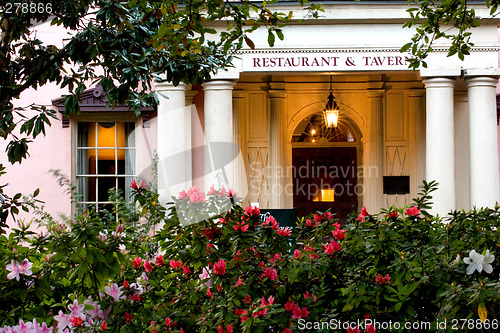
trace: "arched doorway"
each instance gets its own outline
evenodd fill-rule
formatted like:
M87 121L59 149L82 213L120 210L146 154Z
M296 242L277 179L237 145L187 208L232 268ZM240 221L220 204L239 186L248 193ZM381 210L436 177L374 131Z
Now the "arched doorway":
M293 189L293 204L297 209L297 216L301 217L317 211L325 211L330 209L341 222L345 221L349 213L357 209L359 191L357 166L361 159L360 142L361 136L355 124L346 119L339 122L338 126L334 127L327 126L322 112L317 112L306 117L297 125L293 133L292 140Z

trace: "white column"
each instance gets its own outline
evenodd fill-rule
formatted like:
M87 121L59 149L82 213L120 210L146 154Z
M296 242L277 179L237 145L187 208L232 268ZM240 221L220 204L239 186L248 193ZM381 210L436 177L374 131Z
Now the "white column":
M427 182L435 180L439 183L437 191L432 194L434 203L431 213L444 216L456 207L455 164L454 125L454 89L455 79L443 77L431 77L423 80L426 90L426 178Z
M470 194L470 158L469 135L469 125L468 100L466 91L460 91L455 94L455 144L456 176L457 210L463 209L467 210L471 209L469 196Z
M499 172L498 138L497 127L496 104L496 94L495 90L498 79L493 77L470 77L466 78L466 82L468 89L469 111L469 133L470 155L470 202L472 207L493 207L496 202L500 201Z
M383 185L384 165L384 156L385 152L384 145L384 111L383 106L384 90L368 90L367 95L368 102L367 105L370 119L369 150L368 156L364 158L364 177L363 181L368 191L364 191L363 202L363 206L367 207L368 211L379 211L384 205Z
M268 91L270 106L270 125L271 129L270 142L272 172L270 176L271 180L271 193L270 208L285 208L287 201L286 185L290 182L287 178L286 157L286 137L287 127L286 100L287 94L285 89L274 89ZM285 88L275 83L276 88Z
M205 178L204 182L205 186L204 192L209 190L214 184L216 189L223 185L228 189L234 187L234 163L236 146L234 144L233 130L232 92L235 82L231 80L212 80L202 84L204 91L204 131L206 144L205 157Z
M155 82L159 98L157 134L158 172L158 189L162 203L170 201L170 196L177 196L180 191L186 190L190 187L192 182L191 161L191 123L190 108L186 108L186 87L183 83L175 87L171 82L165 81Z

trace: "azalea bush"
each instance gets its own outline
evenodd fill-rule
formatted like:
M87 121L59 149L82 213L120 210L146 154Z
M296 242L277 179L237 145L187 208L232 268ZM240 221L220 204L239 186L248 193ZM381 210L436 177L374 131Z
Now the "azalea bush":
M296 332L300 331L333 332L362 332L391 331L376 323L399 322L427 322L432 324L431 330L442 330L439 324L448 321L448 330L454 322L462 332L480 327L486 330L498 328L500 293L498 257L500 208L454 213L442 221L427 213L435 184L425 184L420 196L411 205L399 208L393 207L375 215L364 208L342 227L330 212L318 212L298 219L295 228L283 227L272 216L264 218L257 207L241 207L235 192L212 188L205 194L195 187L181 193L166 206L159 204L157 193L141 183L133 181L134 202L131 206L116 196L113 211L94 213L88 211L64 222L45 219L46 231L42 234L32 233L24 223L0 237L1 265L6 268L0 278L0 332ZM407 327L393 327L392 331L408 332Z
M431 193L436 187L436 183L425 183L420 197L412 205L401 208L392 207L378 214L371 214L364 209L356 216L352 216L348 224L342 252L346 264L343 270L345 279L338 310L345 314L342 318L354 320L368 315L374 322L429 323L432 330L443 330L443 323L447 322L447 329L466 331L471 328L478 331L498 328L498 318L500 314L500 301L499 264L495 260L500 242L500 208L456 212L443 219L437 219L426 212L431 205Z

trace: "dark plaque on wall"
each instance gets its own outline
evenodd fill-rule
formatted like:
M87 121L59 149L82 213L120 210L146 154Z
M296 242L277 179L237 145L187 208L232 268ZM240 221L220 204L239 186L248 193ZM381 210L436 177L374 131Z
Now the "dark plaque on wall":
M383 176L383 194L410 194L410 176Z

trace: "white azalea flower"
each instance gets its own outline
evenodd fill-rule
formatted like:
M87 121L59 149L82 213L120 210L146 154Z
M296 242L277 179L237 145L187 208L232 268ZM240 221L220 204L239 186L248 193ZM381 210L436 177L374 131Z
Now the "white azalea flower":
M492 273L493 269L491 265L495 258L495 256L490 254L489 251L490 250L486 250L484 257L484 261L483 268L485 272L489 274Z
M494 260L495 257L489 253L489 250L486 250L485 255L479 254L475 250L471 250L468 257L464 259L464 263L469 265L466 270L466 274L471 275L476 269L480 274L483 270L487 273L491 273L493 269L492 268L491 264Z

